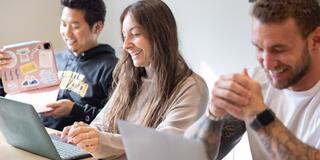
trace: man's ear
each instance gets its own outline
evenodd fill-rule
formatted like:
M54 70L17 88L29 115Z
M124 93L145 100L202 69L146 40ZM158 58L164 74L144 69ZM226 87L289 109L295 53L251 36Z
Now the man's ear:
M311 44L313 51L315 48L318 52L320 49L320 26L318 26L311 34L310 39L311 37Z
M99 21L97 22L93 25L92 30L94 33L100 33L102 30L104 25L102 21Z

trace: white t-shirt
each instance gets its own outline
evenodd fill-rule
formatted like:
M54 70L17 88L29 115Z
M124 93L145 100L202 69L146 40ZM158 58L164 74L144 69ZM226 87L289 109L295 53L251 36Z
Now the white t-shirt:
M320 149L320 81L314 86L310 90L297 92L286 89L281 90L274 88L268 79L263 69L260 67L254 70L252 74L252 78L256 80L261 84L264 100L266 106L272 109L276 115L279 120L299 139L303 142L312 146L316 148ZM259 160L270 159L267 155L271 155L265 149L259 138L249 126L247 126L248 136L253 160Z

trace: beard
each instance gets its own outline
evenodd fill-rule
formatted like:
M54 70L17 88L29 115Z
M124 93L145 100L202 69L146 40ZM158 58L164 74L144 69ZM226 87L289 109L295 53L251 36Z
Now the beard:
M283 81L280 81L274 80L268 71L265 68L265 72L266 72L268 77L272 84L275 88L282 89L290 87L298 83L306 74L309 70L311 63L311 58L307 47L308 45L306 44L300 57L298 62L293 66L287 66L289 65L284 66L289 69L286 69L288 73L289 71L289 75L287 79ZM281 66L280 66L281 68L283 67Z

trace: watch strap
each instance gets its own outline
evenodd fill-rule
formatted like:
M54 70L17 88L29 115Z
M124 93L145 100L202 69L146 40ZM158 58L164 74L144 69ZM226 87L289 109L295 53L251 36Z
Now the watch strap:
M261 128L265 127L266 126L275 120L275 115L273 111L269 108L266 109L262 112L258 114L254 120L250 123L251 128L256 131L257 131Z

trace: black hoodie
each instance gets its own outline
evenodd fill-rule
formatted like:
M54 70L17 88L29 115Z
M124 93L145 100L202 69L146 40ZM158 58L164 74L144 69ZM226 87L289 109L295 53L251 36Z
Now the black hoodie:
M75 103L69 117L56 118L50 117L43 118L43 122L45 126L59 130L68 125L72 125L76 121L82 121L89 124L96 116L104 106L108 100L109 94L111 90L112 78L112 73L118 59L115 55L114 49L110 46L105 44L102 44L85 52L79 56L75 56L69 51L65 51L56 55L56 60L60 81L61 79L60 89L57 100L64 99L69 99Z

